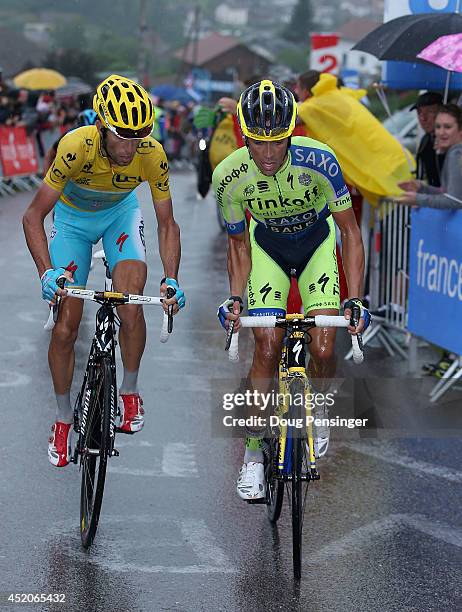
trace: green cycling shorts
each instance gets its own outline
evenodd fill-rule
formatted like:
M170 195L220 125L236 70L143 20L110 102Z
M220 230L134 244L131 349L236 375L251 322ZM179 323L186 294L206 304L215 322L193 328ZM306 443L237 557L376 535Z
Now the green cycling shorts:
M340 309L340 298L334 221L331 216L304 232L290 236L273 233L263 225L251 219L249 227L252 267L248 282L248 311L251 316L276 315L281 316L286 314L287 302L291 276L296 277L305 313L320 309Z

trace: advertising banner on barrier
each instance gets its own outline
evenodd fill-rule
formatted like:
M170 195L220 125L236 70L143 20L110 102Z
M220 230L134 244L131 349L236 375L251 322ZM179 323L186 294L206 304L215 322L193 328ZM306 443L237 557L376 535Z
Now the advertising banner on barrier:
M28 175L37 173L38 169L38 163L35 148L31 140L27 135L24 127L0 127L0 159L4 177L10 177Z
M446 79L447 71L443 69L430 64L388 61L383 63L382 80L389 88L398 89L421 89L444 90ZM425 13L439 14L457 12L462 6L459 0L385 0L384 7L384 22L406 15ZM451 77L450 88L456 90L462 89L462 74L452 73Z
M324 34L312 33L310 36L311 43L310 68L321 72L325 72L338 75L339 71L340 63L339 35L334 33L330 34Z
M462 327L460 323L462 316L462 251L460 247L462 240L462 211L448 211L422 208L411 212L411 226L409 300L409 308L408 329L413 333L435 344L458 354L462 354Z

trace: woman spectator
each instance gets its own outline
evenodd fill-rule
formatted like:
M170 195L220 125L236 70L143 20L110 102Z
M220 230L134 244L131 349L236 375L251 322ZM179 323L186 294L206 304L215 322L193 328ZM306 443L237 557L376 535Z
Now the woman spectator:
M448 104L439 107L435 121L435 148L446 155L441 174L441 188L435 187L426 184L422 181L416 180L404 182L398 185L406 192L398 198L399 203L420 207L427 207L443 209L462 209L462 111L456 104Z

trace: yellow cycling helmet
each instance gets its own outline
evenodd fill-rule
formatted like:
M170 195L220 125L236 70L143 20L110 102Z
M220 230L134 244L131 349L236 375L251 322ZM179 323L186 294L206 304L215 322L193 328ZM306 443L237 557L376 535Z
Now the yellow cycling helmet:
M143 138L151 133L154 121L154 111L153 104L149 95L144 88L132 80L119 75L113 74L108 77L97 86L96 93L93 99L93 108L104 126L120 137L128 139Z
M281 140L290 136L294 129L297 112L297 107L294 96L290 90L270 80L262 80L248 87L241 95L237 107L237 116L241 130L245 136L257 140L272 141Z

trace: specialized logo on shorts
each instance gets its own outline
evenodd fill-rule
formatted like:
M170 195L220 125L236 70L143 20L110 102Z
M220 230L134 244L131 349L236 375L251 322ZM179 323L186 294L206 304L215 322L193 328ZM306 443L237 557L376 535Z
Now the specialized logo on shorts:
M246 186L243 192L243 193L245 197L249 197L253 194L255 190L255 186L251 184L247 186Z
M330 279L324 272L321 277L320 277L317 282L320 286L321 284L321 290L324 295L326 286Z
M312 180L311 176L309 174L305 173L301 173L298 177L298 180L301 185L305 186L309 186Z
M125 242L129 237L129 235L122 232L118 239L117 238L116 245L120 246L119 247L119 252L122 252L122 249Z
M265 304L267 298L272 289L273 288L267 283L260 289L259 293L263 296L262 299L263 304Z
M139 227L139 231L140 239L143 245L144 249L146 249L145 243L144 230L144 221L142 218L140 221Z
M136 188L142 181L142 179L139 175L138 177L134 176L129 176L122 174L114 174L112 178L112 183L116 188L124 190L132 190Z

